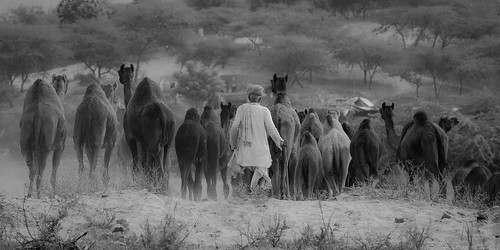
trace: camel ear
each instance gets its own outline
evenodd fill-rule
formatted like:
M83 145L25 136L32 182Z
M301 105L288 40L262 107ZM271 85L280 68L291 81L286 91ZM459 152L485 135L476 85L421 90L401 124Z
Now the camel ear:
M65 82L68 82L67 76L64 74L63 73L63 78Z
M391 104L391 109L394 109L394 103Z
M289 81L288 80L288 77L286 73L284 78L285 82Z
M224 105L222 104L224 103L220 102L220 108L222 109Z
M133 73L134 72L134 68L133 64L130 64L131 72Z
M232 104L230 103L232 102L228 102L229 109L231 109Z
M120 68L119 72L123 72L125 66L123 63Z
M277 80L277 77L276 72L273 76L273 82Z
M308 114L308 110L306 109L304 109L304 113L307 115Z
M382 105L382 108L385 108L386 106L385 101Z
M56 78L56 75L54 73L52 77L52 82L54 82Z

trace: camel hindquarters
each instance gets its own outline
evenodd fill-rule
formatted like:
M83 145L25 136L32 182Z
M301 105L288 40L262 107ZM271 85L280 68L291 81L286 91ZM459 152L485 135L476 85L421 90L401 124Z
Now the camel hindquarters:
M29 169L29 175L30 183L29 185L28 196L31 197L33 190L33 184L36 184L37 193L37 197L40 197L42 179L48 157L51 151L53 151L53 157L52 162L53 167L51 179L53 194L55 194L57 188L56 181L57 170L64 147L66 136L65 122L64 117L57 112L51 109L43 109L39 105L37 108L29 110L22 115L21 122L21 138L20 142L22 152Z
M304 194L309 198L311 198L317 184L321 159L320 154L317 154L318 148L307 147L309 148L303 148L299 153L299 159L295 173L294 177L295 179L294 184L296 198L301 199Z
M344 145L340 145L332 138L322 138L327 140L321 141L320 139L320 149L322 156L323 162L323 166L325 177L327 181L327 186L330 198L341 193L342 189L345 185L348 171L349 163L351 159L349 151L349 147Z

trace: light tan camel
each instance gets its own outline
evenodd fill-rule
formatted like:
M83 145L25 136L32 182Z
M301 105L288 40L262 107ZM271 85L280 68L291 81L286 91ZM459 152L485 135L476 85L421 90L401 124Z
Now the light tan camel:
M351 160L350 149L350 140L345 132L343 131L342 126L338 120L338 115L332 114L327 114L324 124L323 136L320 139L318 145L322 155L324 172L327 183L327 187L330 199L331 198L341 193L342 189L345 185L347 177L349 164Z
M33 190L33 183L36 182L37 198L40 198L41 184L48 156L52 150L52 173L51 177L52 195L55 195L57 188L56 180L57 172L61 157L65 147L66 135L66 123L63 105L64 96L68 88L68 81L65 75L52 75L52 85L47 83L38 78L28 90L24 101L23 110L20 123L20 140L21 152L24 157L29 170L29 176L30 182L27 196L31 198Z
M116 128L118 124L116 113L107 97L103 87L107 88L106 85L101 86L95 83L88 86L82 101L77 109L75 119L73 141L79 164L79 176L83 176L85 168L84 169L83 153L84 147L90 166L89 178L94 184L94 189L96 186L94 172L97 166L99 151L101 148L105 148L104 167L102 178L104 186L107 186L109 182L109 162L115 145L117 134ZM111 89L107 89L111 97L116 88L116 84L115 87L111 86Z

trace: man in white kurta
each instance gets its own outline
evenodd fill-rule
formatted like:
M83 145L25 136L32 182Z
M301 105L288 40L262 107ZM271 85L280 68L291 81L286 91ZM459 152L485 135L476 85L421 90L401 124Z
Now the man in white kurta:
M229 167L238 173L242 170L238 167L248 168L254 172L250 186L252 191L256 187L262 177L263 181L260 186L265 189L272 189L272 184L268 174L268 170L272 162L267 136L271 137L280 150L284 141L280 136L278 131L273 123L270 111L265 107L260 105L260 101L261 97L264 93L264 88L259 85L249 85L247 90L249 102L240 106L237 110L233 123L230 130L230 139L231 147L234 151L233 156L229 163Z

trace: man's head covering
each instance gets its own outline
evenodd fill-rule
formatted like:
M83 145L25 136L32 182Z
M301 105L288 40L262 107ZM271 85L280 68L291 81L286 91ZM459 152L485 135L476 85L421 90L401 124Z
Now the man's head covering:
M261 86L257 84L249 84L247 88L247 94L253 94L261 96L265 95L264 94L264 88Z

